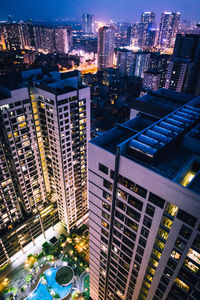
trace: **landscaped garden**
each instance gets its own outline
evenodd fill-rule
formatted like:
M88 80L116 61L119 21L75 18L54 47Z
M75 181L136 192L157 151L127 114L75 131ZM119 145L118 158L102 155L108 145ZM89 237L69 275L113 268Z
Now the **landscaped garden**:
M66 299L80 299L81 296L85 299L89 299L89 266L88 262L89 258L88 233L88 227L84 225L79 229L75 230L69 235L61 234L57 240L56 236L49 241L42 244L42 252L38 254L30 254L21 269L24 269L24 285L19 287L13 287L11 278L9 278L9 285L5 284L5 286L1 291L4 295L4 299L13 299L13 295L17 295L18 299L40 299L56 299L66 297ZM75 275L76 280L73 280Z

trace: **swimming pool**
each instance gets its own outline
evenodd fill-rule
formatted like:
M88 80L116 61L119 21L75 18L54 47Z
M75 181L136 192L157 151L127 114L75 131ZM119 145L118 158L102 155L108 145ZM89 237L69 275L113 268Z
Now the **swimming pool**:
M47 281L47 285L45 285L40 282L37 287L28 298L25 299L30 300L52 300L53 298L47 288L47 286L51 287L55 293L56 293L62 298L66 296L70 293L72 285L72 284L67 285L69 286L62 286L57 283L55 277L56 277L56 273L58 269L59 268L51 268L44 272L44 273L46 276Z

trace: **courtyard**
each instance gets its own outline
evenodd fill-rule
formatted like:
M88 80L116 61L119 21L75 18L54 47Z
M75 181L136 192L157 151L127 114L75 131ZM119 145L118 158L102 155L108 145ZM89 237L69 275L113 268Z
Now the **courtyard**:
M37 249L32 248L33 252L29 252L12 263L0 271L0 299L32 299L36 300L41 298L40 294L45 295L45 299L89 299L89 266L88 261L89 255L88 238L88 228L84 224L81 228L74 230L69 236L65 229L54 232L54 236L49 237L49 239L43 240L37 244ZM71 278L67 285L60 282L60 285L56 280L56 274L58 270L64 268L68 267L72 270L70 275L66 275L66 278Z

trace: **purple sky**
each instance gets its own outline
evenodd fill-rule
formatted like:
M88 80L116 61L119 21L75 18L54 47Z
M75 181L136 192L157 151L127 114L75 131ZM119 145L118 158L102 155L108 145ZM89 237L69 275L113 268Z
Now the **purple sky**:
M182 16L181 19L187 19L191 21L200 22L200 0L126 0L50 0L0 0L0 19L5 19L10 14L17 19L46 19L51 20L65 18L70 18L79 19L82 14L86 12L95 14L97 20L107 20L112 19L115 21L130 21L134 22L139 20L142 12L145 11L154 11L157 16L157 20L160 20L161 11L180 11Z

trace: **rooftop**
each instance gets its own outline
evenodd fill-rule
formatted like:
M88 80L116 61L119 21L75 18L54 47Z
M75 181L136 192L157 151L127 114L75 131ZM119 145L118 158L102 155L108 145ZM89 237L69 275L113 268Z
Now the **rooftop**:
M197 132L198 126L200 127L200 109L198 108L200 101L200 97L189 96L181 97L182 93L173 92L174 96L172 100L179 102L178 108L166 116L159 120L141 114L125 123L118 125L114 128L101 136L94 139L91 142L114 154L115 154L118 147L120 150L120 154L135 162L148 168L188 188L198 192L198 186L200 179L200 148L189 143L187 139L193 131ZM194 138L193 143L198 143L198 139ZM161 94L158 89L158 94ZM186 105L184 103L189 101Z
M183 93L179 93L175 91L162 88L156 91L152 92L149 93L132 101L132 109L134 109L147 114L152 115L156 117L161 118L190 101L191 100L195 98L195 96L190 94Z

